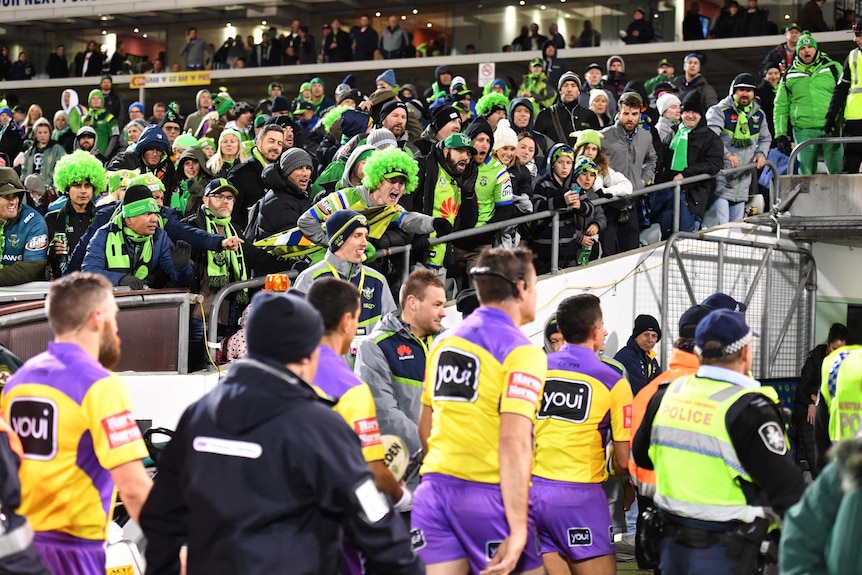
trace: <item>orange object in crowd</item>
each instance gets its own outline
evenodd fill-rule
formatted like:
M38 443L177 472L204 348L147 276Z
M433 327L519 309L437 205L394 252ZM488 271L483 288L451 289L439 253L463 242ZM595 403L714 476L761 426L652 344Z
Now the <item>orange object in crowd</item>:
M266 291L279 292L286 292L290 287L291 281L287 273L277 273L275 274L267 274L265 281L264 288Z

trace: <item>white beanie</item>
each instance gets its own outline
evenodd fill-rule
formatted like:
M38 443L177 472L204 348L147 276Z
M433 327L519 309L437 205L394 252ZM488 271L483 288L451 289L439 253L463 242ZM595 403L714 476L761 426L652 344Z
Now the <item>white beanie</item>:
M599 97L604 97L607 101L609 98L607 92L603 89L600 88L590 89L589 96L589 105L591 106L594 100Z
M665 92L658 99L656 103L657 110L662 117L665 111L675 104L681 104L680 100L675 94Z
M509 121L505 119L500 119L494 132L494 140L493 151L496 151L501 148L508 146L513 147L517 147L518 141L517 133L510 127Z

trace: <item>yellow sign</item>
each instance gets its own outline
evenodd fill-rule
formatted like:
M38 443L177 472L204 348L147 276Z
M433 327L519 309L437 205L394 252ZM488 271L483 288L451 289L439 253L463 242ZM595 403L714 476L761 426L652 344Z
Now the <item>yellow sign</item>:
M130 88L154 88L163 87L209 85L211 80L209 71L190 71L186 72L155 74L138 74L130 76Z
M108 567L106 570L107 575L135 575L134 567L131 565L126 565L124 566L112 567Z

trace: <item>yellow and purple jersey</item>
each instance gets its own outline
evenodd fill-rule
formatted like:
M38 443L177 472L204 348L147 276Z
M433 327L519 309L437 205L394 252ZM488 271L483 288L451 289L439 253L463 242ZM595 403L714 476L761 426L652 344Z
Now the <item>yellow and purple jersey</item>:
M359 379L348 366L343 359L330 348L322 345L320 349L320 356L318 368L313 385L318 394L338 399L334 409L346 422L359 438L365 462L384 460L384 452L372 394L368 385Z
M428 451L422 467L422 474L438 473L481 483L498 484L500 480L499 453L500 415L506 413L522 415L534 422L546 372L546 358L542 350L534 346L504 312L482 306L456 328L437 339L428 357L422 403L432 408L432 427L428 442Z
M559 351L547 356L548 370L536 426L533 475L557 481L584 483L599 483L607 479L608 473L605 464L605 447L611 436L616 441L629 441L631 437L632 407L632 392L628 381L617 371L603 362L591 349L573 345L566 345Z
M145 458L148 453L137 424L131 412L131 403L127 388L120 378L106 369L76 344L50 343L47 351L26 362L6 384L0 403L0 407L21 440L24 455L19 472L22 489L22 503L17 511L26 516L36 532L54 531L89 540L105 540L117 493L109 470L124 464Z

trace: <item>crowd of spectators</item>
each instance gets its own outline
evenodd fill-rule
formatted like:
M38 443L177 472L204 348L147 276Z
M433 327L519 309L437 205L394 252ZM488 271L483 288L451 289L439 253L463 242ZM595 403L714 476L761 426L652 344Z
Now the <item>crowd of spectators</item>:
M561 37L539 38L543 56L524 63L522 82L497 78L480 91L442 64L425 87L399 83L394 69L381 70L374 84L359 86L351 73L333 88L314 76L289 95L274 81L257 102L235 101L228 91L199 90L193 102L155 102L149 111L139 102L123 103L106 74L91 91L62 90L57 111L0 102L0 164L15 169L6 195L0 190L0 220L36 251L18 253L5 241L0 285L57 277L79 268L105 274L115 284L139 289L177 285L212 295L223 284L278 269L302 270L318 262L327 242L321 228L332 213L349 207L370 219L367 261L398 290L404 259L381 257L389 247L410 244L413 263L463 287L471 284L467 272L484 246L530 246L539 272L550 271L553 235L547 220L511 226L465 239L435 244L436 238L546 210L560 212L559 266L582 266L598 258L633 249L670 235L675 210L683 232L741 219L764 192L756 176L774 153L788 154L794 143L827 134L827 115L839 120L843 103L836 87L848 71L820 50L813 36L791 23L784 43L765 54L759 75L740 73L729 86L712 86L705 75L703 54L687 54L677 76L674 62L662 57L653 76L628 69L621 55L588 65L581 75L556 55ZM681 203L675 206L672 189L633 194L644 187L704 174L718 177L682 186ZM189 67L207 67L207 51L192 29L182 50ZM822 146L828 172L842 172L842 145ZM816 173L820 150L813 148L799 158L801 173ZM223 321L234 324L245 303L242 294L228 302ZM94 44L89 57L76 58L85 74L99 62ZM357 45L371 58L375 45L381 45L370 36ZM338 54L341 29L334 26L330 50ZM203 362L203 345L193 345L196 366ZM749 171L718 174L722 169L748 166ZM261 62L271 55L260 50L250 59Z

